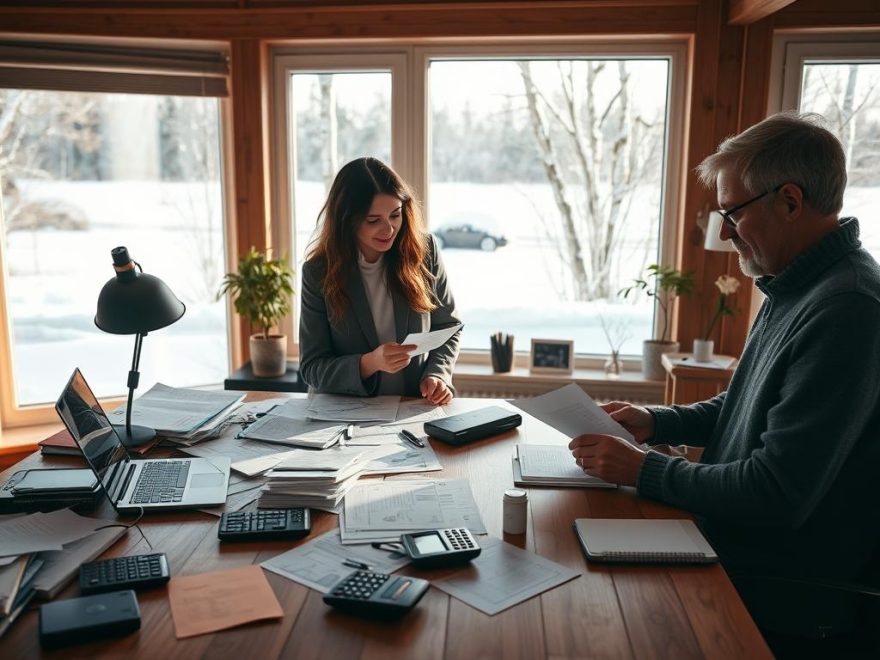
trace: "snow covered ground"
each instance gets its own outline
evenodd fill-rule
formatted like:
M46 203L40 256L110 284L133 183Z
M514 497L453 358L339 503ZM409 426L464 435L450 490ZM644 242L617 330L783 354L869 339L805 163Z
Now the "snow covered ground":
M99 290L113 274L109 250L123 244L146 271L163 279L187 305L186 315L178 323L149 335L143 345L141 393L158 380L177 387L221 382L229 374L226 305L213 299L224 271L219 189L190 184L146 182L86 183L32 182L21 187L27 199L58 197L81 208L90 221L89 231L59 231L15 232L7 236L6 260L8 308L14 334L14 365L18 402L24 404L54 401L74 367L79 366L99 396L123 393L134 341L133 337L108 335L95 328L93 321ZM531 337L573 339L577 353L607 354L609 349L601 329L600 316L624 319L629 335L623 353L639 354L641 341L651 335L652 308L648 299L570 303L562 293L567 283L552 238L547 235L541 217L555 217L548 186L434 184L430 202L433 229L452 221L468 221L506 236L510 244L493 252L444 248L443 256L465 329L463 347L488 350L490 334L499 331L515 334L517 350L528 350ZM636 196L627 226L623 257L617 265L615 291L640 274L643 264L655 261L657 190L646 189ZM870 213L880 207L880 189L851 189L843 213L861 217L864 244L880 257L880 222ZM298 186L297 264L301 258L322 200L322 186L308 183ZM203 265L205 256L212 256L216 262L211 273ZM203 219L195 224L183 220L194 216Z

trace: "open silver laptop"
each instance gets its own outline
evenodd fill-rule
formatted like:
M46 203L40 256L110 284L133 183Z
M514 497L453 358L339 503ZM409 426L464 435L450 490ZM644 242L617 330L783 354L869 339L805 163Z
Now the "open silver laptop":
M186 509L208 507L225 503L230 469L230 459L179 458L131 460L118 435L79 370L76 368L55 407L67 429L81 450L89 465L101 482L106 493L114 507L120 512L136 512L140 510Z

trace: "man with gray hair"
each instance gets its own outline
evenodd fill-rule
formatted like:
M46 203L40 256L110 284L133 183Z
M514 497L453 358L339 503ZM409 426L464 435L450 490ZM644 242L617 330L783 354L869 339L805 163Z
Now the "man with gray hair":
M741 360L726 392L694 405L647 408L614 401L603 408L647 445L691 444L705 448L698 464L651 449L644 451L610 435L586 434L571 441L572 453L586 472L617 484L636 486L640 495L694 512L751 612L773 645L773 632L817 638L848 634L855 620L855 604L835 591L816 588L816 580L854 580L868 567L878 543L880 514L873 501L880 445L880 266L861 246L856 218L839 218L846 181L845 158L839 141L812 115L776 114L723 143L697 168L701 182L716 189L723 222L719 237L733 240L743 272L752 277L766 297L750 331Z

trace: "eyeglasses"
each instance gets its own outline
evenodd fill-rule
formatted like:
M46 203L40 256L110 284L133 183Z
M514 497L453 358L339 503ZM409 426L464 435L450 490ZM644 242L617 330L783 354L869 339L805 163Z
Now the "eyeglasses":
M747 206L770 194L778 192L785 184L780 184L774 188L766 191L738 205L726 210L719 209L718 212L722 217L725 223L732 229L736 229L738 222L738 220L733 216Z

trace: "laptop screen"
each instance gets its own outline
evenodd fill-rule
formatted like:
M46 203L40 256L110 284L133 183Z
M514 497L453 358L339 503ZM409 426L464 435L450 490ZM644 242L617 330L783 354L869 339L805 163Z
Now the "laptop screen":
M114 480L118 478L119 469L127 458L127 453L118 435L79 370L76 368L68 383L56 404L56 410L70 433L82 451L87 461L101 481L107 494L113 492L111 486Z

